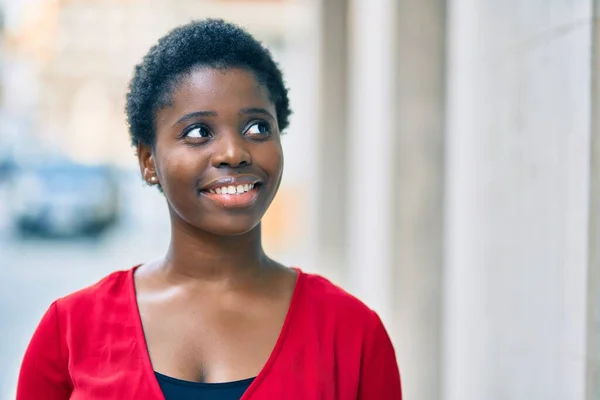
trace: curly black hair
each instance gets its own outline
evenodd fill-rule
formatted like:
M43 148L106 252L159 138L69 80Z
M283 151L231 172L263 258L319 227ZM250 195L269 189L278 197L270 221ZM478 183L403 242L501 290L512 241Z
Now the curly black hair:
M288 96L288 90L285 85L281 71L272 56L269 50L242 28L220 19L207 19L197 21L175 28L157 42L135 68L126 99L126 113L132 145L136 146L139 142L151 146L155 145L155 112L170 104L172 92L185 74L197 67L205 67L222 69L233 68L243 68L253 73L259 83L267 89L270 99L275 105L280 132L288 126L291 113Z

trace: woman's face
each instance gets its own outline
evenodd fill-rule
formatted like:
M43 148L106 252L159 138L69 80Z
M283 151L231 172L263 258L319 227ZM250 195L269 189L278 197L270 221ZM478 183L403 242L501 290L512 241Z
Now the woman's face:
M283 169L283 158L275 107L269 99L266 89L259 85L253 74L243 69L223 69L197 68L182 78L172 93L170 105L158 111L155 116L156 141L154 150L142 145L139 150L140 163L147 180L151 174L157 177L170 206L172 216L204 231L220 235L233 235L245 233L257 226L277 192Z

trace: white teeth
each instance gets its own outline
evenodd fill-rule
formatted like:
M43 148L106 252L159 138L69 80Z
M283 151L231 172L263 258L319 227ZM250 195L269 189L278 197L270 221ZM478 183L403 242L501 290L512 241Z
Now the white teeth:
M241 185L233 186L234 185L211 189L209 191L210 193L217 194L230 194L228 195L237 194L242 194L251 190L256 186L253 184L239 184Z

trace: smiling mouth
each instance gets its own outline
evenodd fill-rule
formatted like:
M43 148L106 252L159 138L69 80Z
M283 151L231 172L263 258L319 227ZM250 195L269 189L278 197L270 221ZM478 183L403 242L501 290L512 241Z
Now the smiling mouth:
M212 188L200 191L200 194L222 207L230 209L233 208L247 208L254 204L254 203L258 197L262 184L260 183L254 183L252 184L248 184L230 185Z
M259 185L260 187L260 182L255 184L250 184L230 185L214 188L206 191L213 194L224 195L240 195L252 191L256 186L257 190Z

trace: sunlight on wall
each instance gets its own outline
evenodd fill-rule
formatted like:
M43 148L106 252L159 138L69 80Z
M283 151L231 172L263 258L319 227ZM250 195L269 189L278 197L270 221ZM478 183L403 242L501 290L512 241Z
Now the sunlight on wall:
M110 151L107 134L110 130L110 120L113 113L108 94L101 81L90 80L84 83L77 91L73 97L70 109L66 139L64 145L69 156L82 163L98 163L106 160L106 156Z

